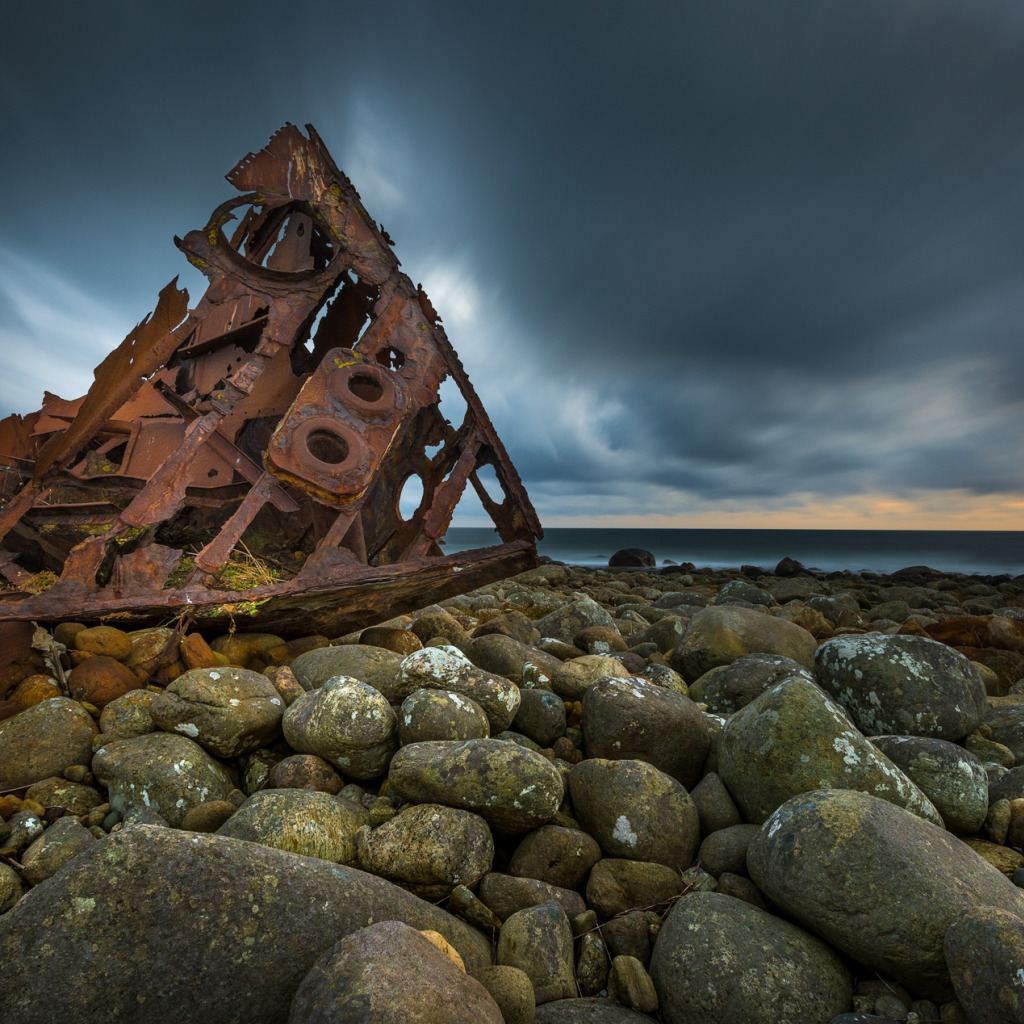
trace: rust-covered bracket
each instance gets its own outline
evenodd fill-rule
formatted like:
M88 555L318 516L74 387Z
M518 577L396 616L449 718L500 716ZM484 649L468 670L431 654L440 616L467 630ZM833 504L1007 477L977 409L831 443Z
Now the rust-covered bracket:
M105 620L127 625L164 621L186 608L197 625L223 625L228 616L287 635L312 631L335 635L536 565L541 528L524 488L425 293L401 271L386 234L369 218L354 187L334 163L312 125L304 133L289 123L259 153L247 155L226 177L243 195L218 206L205 227L174 241L210 283L194 310L174 281L161 292L158 305L97 368L89 394L72 402L47 394L39 412L0 420L0 620ZM502 543L445 557L440 546L458 503L471 484ZM450 377L466 402L465 421L453 427L439 410L439 386ZM400 499L413 476L423 493L415 512L403 518ZM493 497L481 481L485 467L495 476L502 495Z

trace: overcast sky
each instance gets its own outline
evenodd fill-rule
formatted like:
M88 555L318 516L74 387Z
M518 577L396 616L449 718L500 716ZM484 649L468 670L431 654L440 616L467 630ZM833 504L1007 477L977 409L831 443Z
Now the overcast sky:
M172 244L235 192L222 176L285 122L313 123L375 217L388 229L407 274L427 289L546 525L1024 528L1024 7L1019 0L674 0L670 2L369 3L58 0L5 6L0 52L0 415L38 409L45 388L70 399L86 392L94 366L154 306L158 290L177 274L196 302L206 284Z

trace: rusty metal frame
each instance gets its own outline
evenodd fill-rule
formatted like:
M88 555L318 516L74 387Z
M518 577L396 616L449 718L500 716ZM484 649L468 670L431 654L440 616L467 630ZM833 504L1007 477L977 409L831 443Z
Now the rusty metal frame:
M226 177L243 194L218 206L205 226L174 242L209 281L194 310L175 280L162 290L157 306L96 369L94 383L85 397L70 403L47 393L40 411L0 422L0 577L0 619L156 622L187 608L196 624L221 625L228 615L285 634L312 631L336 634L535 565L541 527L522 484L426 294L401 271L386 233L368 216L353 185L335 165L312 125L303 133L288 123L257 153L247 155ZM493 522L501 544L447 557L440 546L459 501L470 484ZM302 559L272 583L240 590L217 579L228 563L258 535L280 555ZM439 408L439 385L450 376L468 406L462 425L449 424ZM398 501L409 477L422 480L423 498L413 516L402 518ZM478 475L483 466L494 467L502 498L489 496ZM58 577L50 588L36 593L41 571Z

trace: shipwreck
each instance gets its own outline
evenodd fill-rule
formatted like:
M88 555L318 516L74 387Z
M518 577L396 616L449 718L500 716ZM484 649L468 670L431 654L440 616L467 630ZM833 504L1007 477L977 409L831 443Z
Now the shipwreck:
M426 294L402 272L387 233L368 216L351 181L337 168L315 130L287 124L261 150L242 159L226 177L241 194L216 208L205 226L174 242L209 283L195 309L175 279L162 290L156 307L98 367L87 395L71 402L46 393L40 411L0 421L0 620L109 622L126 628L169 621L185 612L194 626L264 628L286 636L311 631L332 637L535 566L541 528L528 496ZM441 545L457 504L471 486L495 528L500 544L446 555ZM449 378L464 399L465 417L455 426L444 417L438 395ZM419 506L403 517L400 499L412 479Z

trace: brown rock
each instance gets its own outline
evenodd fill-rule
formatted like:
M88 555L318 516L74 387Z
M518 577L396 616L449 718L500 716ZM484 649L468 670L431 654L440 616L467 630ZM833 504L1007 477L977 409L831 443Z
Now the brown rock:
M408 630L380 625L367 628L360 634L359 643L382 648L403 655L408 655L424 646L416 634Z
M98 655L88 658L72 670L68 676L68 684L71 695L76 700L89 703L101 709L113 700L139 687L140 683L134 672L119 661L105 655Z
M70 765L88 763L92 760L92 741L98 730L90 715L77 702L59 696L33 706L14 717L0 723L0 792L18 788L59 774Z
M63 696L63 693L53 677L45 674L38 673L29 676L17 685L11 693L9 698L17 707L20 711L52 698Z
M77 650L95 655L108 657L121 662L125 661L132 653L132 642L127 633L115 627L102 625L78 630L74 637L74 643Z
M277 763L271 771L268 786L272 788L289 788L314 790L332 794L339 794L345 782L331 764L324 759L314 754L296 754L286 757Z
M206 641L200 634L193 633L184 636L181 640L179 649L181 658L187 669L206 668L215 668L219 662L214 652Z

